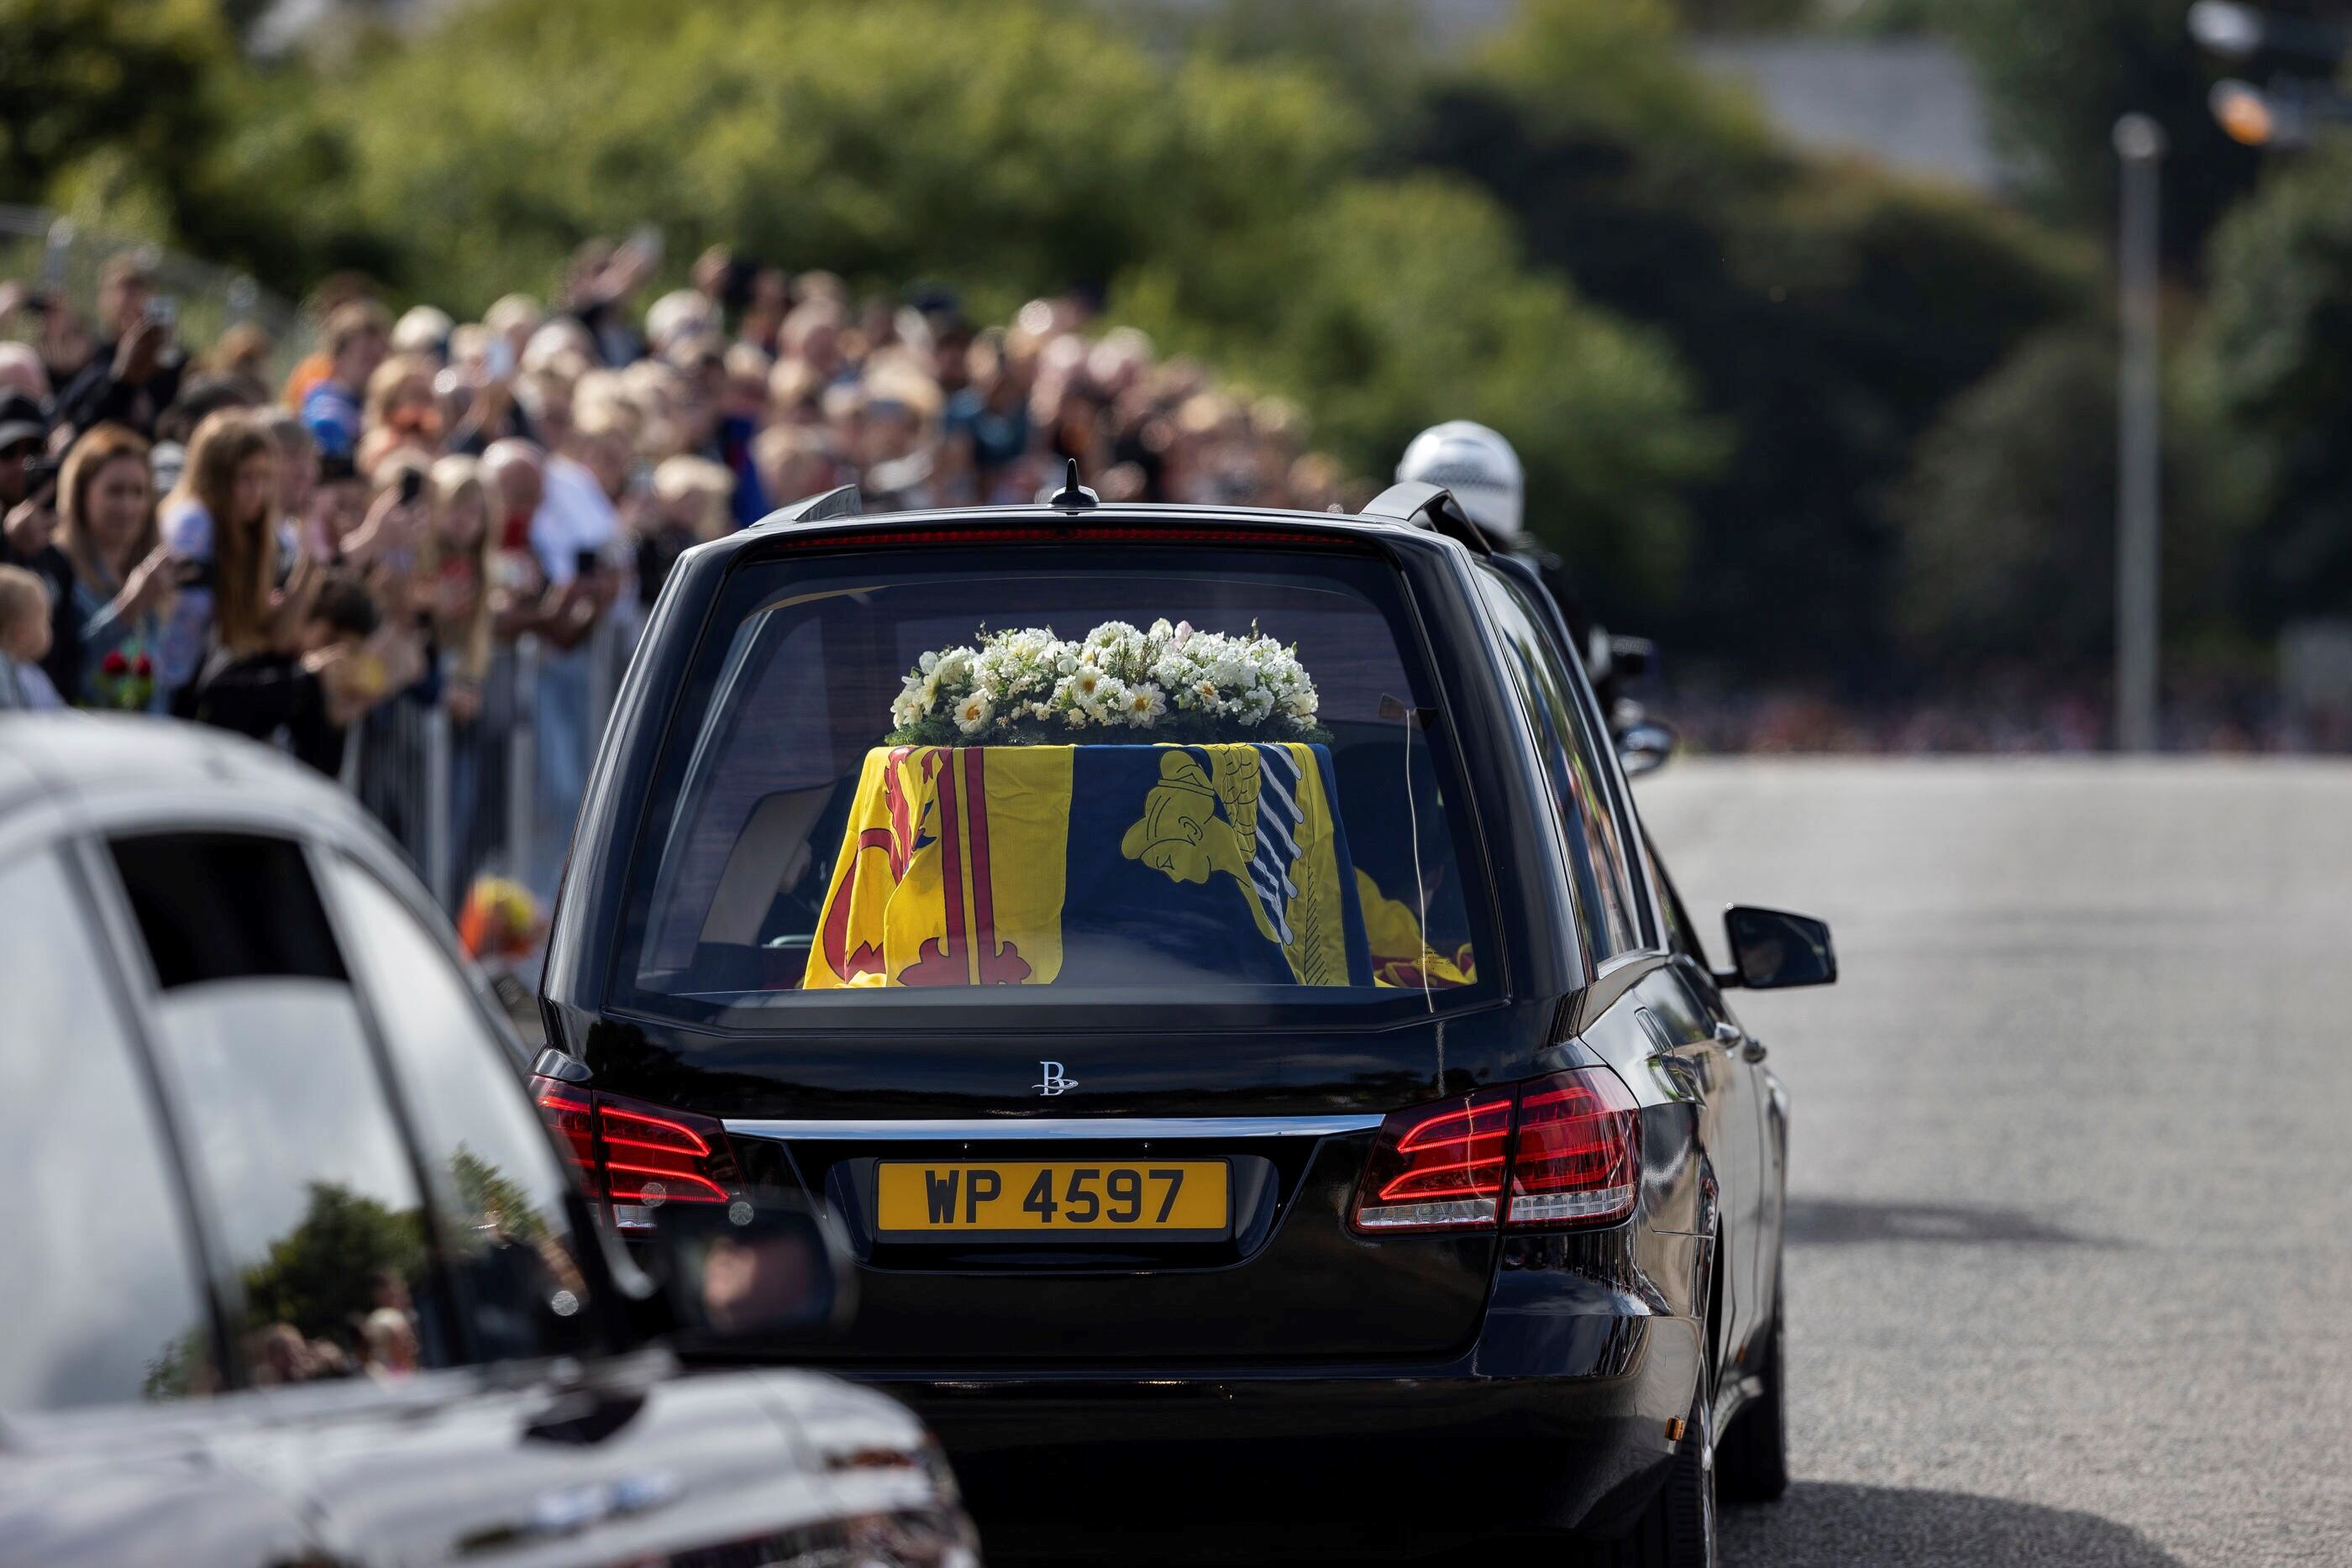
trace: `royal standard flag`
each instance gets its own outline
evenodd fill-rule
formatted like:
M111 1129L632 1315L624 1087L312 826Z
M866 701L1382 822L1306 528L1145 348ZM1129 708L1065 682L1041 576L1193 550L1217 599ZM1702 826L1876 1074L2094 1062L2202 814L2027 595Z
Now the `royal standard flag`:
M1131 745L877 748L866 756L803 983L807 987L1077 983L1102 988L1190 980L1330 986L1374 983L1357 880L1336 811L1329 755L1319 745L1286 742L1177 746Z

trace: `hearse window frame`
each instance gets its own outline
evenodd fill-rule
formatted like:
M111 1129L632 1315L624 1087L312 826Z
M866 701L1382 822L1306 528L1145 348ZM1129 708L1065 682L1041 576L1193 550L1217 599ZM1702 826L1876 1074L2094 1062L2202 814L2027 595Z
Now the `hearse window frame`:
M1253 544L1235 552L1274 563L1349 559L1382 567L1381 588L1367 602L1389 620L1408 679L1436 708L1428 732L1481 971L1474 986L1424 994L1410 989L1336 988L1310 998L1289 987L1235 988L1205 1003L1182 986L1127 999L1049 999L1019 987L963 987L838 998L794 989L772 992L743 1005L715 1004L643 989L635 980L653 914L653 900L626 898L613 923L595 1007L607 1018L726 1038L801 1031L854 1034L980 1019L982 1027L1075 1027L1108 1009L1170 1003L1184 1009L1183 1029L1203 1034L1261 1032L1270 1027L1305 1024L1331 1033L1400 1028L1504 1007L1515 992L1490 852L1464 746L1422 607L1397 554L1371 537L1302 535L1297 544ZM654 737L643 740L646 779L625 816L625 849L611 886L634 891L646 856L663 857L666 836L651 828L681 811L690 768L674 759L705 743L700 730L688 746L680 727L705 724L736 661L730 656L743 625L759 613L863 580L889 581L894 555L908 561L899 575L1017 569L1023 557L1070 548L1052 539L957 544L912 550L898 544L872 547L849 535L785 551L745 551L715 584ZM1139 538L1095 543L1099 551L1166 550L1192 541Z
M1570 745L1584 745L1620 840L1633 898L1637 927L1634 945L1594 962L1596 972L1617 967L1629 959L1664 954L1672 950L1660 891L1648 871L1645 836L1604 714L1586 675L1581 658L1560 642L1556 607L1536 601L1534 591L1507 572L1481 568L1488 583L1500 589L1529 621L1559 661L1580 733L1563 739ZM1580 909L1580 920L1591 920L1598 914Z

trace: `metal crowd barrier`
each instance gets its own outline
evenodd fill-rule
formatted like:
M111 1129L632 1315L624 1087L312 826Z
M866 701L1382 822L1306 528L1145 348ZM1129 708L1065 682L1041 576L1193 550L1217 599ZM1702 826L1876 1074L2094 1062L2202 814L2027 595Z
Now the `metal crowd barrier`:
M583 755L561 758L546 753L539 707L551 653L530 636L498 651L483 681L479 713L468 722L457 720L445 706L404 696L386 702L352 727L347 742L342 780L398 843L436 900L454 915L477 876L495 873L550 894L570 825L551 814L576 810L578 800L550 788L550 776L584 781L634 647L635 625L623 616L604 621L575 653L583 664L567 674L586 687Z

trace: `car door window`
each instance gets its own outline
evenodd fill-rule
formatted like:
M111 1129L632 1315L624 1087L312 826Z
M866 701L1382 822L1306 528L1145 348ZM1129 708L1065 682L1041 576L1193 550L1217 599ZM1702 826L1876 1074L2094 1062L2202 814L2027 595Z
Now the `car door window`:
M1645 831L1641 836L1643 855L1653 886L1657 889L1670 950L1692 958L1703 970L1709 970L1704 945L1683 904L1678 892L1652 847Z
M7 1333L0 1335L0 1413L40 1412L206 1394L217 1387L211 1322L163 1128L119 1005L119 992L66 866L51 852L0 867L0 1165L12 1201Z
M1480 580L1508 654L1510 669L1570 851L1573 881L1595 960L1602 960L1643 946L1639 904L1622 840L1581 723L1570 671L1561 664L1555 647L1516 593L1499 579L1482 571Z
M563 1199L568 1178L501 1043L449 951L387 887L372 874L338 855L325 866L343 932L411 1113L457 1299L477 1353L488 1359L577 1352L586 1291Z
M359 1007L299 845L283 839L237 834L167 834L117 839L110 846L155 977L155 1049L163 1081L230 1278L223 1281L235 1304L231 1334L247 1381L268 1385L363 1374L389 1379L452 1362L454 1340L431 1270L432 1243L415 1165L395 1122Z

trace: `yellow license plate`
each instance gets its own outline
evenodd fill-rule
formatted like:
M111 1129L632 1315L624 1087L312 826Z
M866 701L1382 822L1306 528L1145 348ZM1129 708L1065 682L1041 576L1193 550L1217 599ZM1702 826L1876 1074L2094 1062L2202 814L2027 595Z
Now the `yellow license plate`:
M878 1166L878 1230L938 1238L995 1234L1038 1238L1054 1234L1151 1233L1162 1239L1223 1237L1230 1233L1229 1168L1227 1162L1166 1160L1127 1162L881 1162Z

